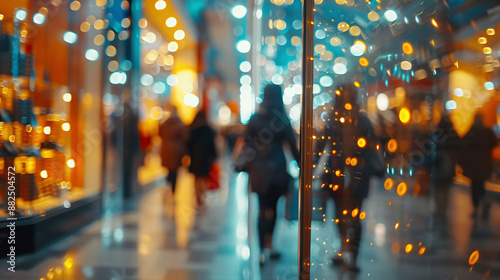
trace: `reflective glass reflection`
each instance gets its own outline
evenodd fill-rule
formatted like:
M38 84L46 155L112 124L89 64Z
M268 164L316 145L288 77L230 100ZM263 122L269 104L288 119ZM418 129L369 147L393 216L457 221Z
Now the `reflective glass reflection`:
M256 8L257 14L260 15L261 35L258 39L261 43L256 59L256 63L258 67L258 72L259 80L252 82L261 86L257 90L257 102L262 101L263 85L270 84L274 84L281 85L284 91L283 100L293 127L298 131L300 124L300 99L302 92L301 65L302 45L301 41L302 37L301 16L300 11L302 3L299 1L263 1L261 6Z
M443 1L433 0L411 1L369 1L338 0L315 2L314 34L306 40L314 40L314 62L313 107L314 112L313 205L311 252L311 279L330 279L348 273L361 279L440 279L462 277L469 279L500 277L493 264L498 261L498 251L490 247L500 232L498 221L498 172L497 141L499 133L498 60L499 51L497 30L500 20L495 11L496 1Z

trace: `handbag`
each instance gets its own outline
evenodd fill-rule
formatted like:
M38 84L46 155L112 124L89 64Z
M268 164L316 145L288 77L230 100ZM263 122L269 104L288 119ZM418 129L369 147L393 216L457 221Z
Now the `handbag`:
M248 172L249 167L251 163L255 158L256 154L255 148L251 145L246 142L243 137L238 137L238 138L233 149L233 161L235 168L236 172Z

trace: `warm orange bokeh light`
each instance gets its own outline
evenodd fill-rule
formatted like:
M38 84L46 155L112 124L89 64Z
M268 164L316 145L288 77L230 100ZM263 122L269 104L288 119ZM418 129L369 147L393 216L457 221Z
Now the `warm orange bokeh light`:
M360 209L356 208L352 211L352 216L353 218L357 216L359 212L359 210Z
M479 258L479 254L478 250L475 250L470 256L469 260L469 264L472 265L473 265L477 262Z
M411 244L407 244L406 248L405 246L405 251L406 253L410 253L412 250L413 249L413 245Z
M361 220L365 219L366 215L366 213L365 212L361 212L359 215L359 217Z
M357 142L357 144L360 148L364 148L366 145L366 139L364 138L359 138Z
M346 103L345 105L345 109L347 110L351 110L352 109L352 105L350 103Z
M437 28L438 28L438 24L436 20L433 18L431 20L432 25Z
M419 250L419 255L423 255L425 253L426 247L421 247Z
M409 122L410 118L410 113L408 109L409 108L404 107L400 110L399 114L399 118L402 123L407 124Z
M397 191L398 195L403 196L406 194L407 190L407 184L405 182L401 182L397 187Z
M391 178L387 178L385 182L384 181L384 186L386 190L389 190L393 188L394 184L394 180Z
M369 63L367 59L363 57L359 59L359 63L361 66L365 66L365 67L369 65Z
M398 145L397 140L393 139L392 139L388 141L387 147L388 151L392 153L396 152L396 151L398 147Z
M406 43L403 43L402 48L403 52L406 54L412 54L414 50L412 45L408 42L404 42Z
M69 269L70 268L73 266L73 260L70 256L69 259L68 257L64 263L64 266Z

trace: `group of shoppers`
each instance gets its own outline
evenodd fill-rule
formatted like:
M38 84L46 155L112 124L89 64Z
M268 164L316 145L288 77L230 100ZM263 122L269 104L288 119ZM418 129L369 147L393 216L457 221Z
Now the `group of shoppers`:
M471 215L474 218L478 218L480 209L484 219L488 218L490 213L490 202L486 197L485 183L491 176L494 167L493 163L492 150L497 144L497 140L493 130L484 125L483 115L479 113L475 115L473 124L465 136L461 139L454 128L449 115L444 114L441 120L431 139L436 148L432 154L433 158L431 167L435 175L433 180L435 188L436 206L436 223L447 223L447 214L450 189L456 174L456 166L459 165L463 171L463 175L467 177L471 180L470 188L473 211Z
M325 212L327 199L333 198L335 206L335 218L341 241L340 251L333 257L332 264L341 265L353 271L359 271L357 260L362 230L361 216L363 201L368 197L370 178L374 176L385 176L385 161L380 148L384 144L376 134L367 114L358 105L356 88L348 85L341 85L336 92L337 96L324 119L323 134L315 139L313 155L314 166L320 172L322 208ZM284 147L289 147L291 153L300 167L300 154L297 146L296 135L287 116L283 103L281 86L276 85L268 85L264 88L263 99L258 111L250 119L245 128L242 147L238 147L238 155L234 158L236 170L249 173L249 187L259 198L258 231L260 250L260 261L262 265L266 263L268 258L273 259L279 258L280 254L273 249L272 238L276 220L278 198L288 193L292 178L288 173ZM477 216L479 204L484 203L485 190L484 185L492 170L492 150L496 143L496 139L491 129L484 127L481 114L477 115L471 129L463 139L457 136L449 117L445 114L427 142L432 146L428 159L421 165L431 171L438 216L445 218L448 205L449 190L455 176L455 165L460 164L464 170L464 174L472 180L471 191L474 210L473 216ZM217 156L214 140L215 132L208 124L205 114L200 110L190 126L184 125L172 107L170 116L160 125L160 134L163 138L162 153L163 165L169 169L168 180L174 192L177 176L177 170L182 164L184 155L189 155L190 159L189 171L195 175L196 200L199 206L203 205L203 195L205 191L211 167ZM350 254L348 263L344 257L345 252ZM485 214L489 208L485 206Z
M162 165L168 169L168 174L167 179L174 194L175 192L178 173L178 169L184 164L189 166L189 172L195 176L195 189L197 206L200 207L204 205L205 192L207 188L211 167L217 157L215 142L216 133L209 125L207 121L206 115L203 111L199 111L190 125L186 126L178 116L176 106L170 106L169 113L160 125L159 132L163 142L161 148L161 152Z

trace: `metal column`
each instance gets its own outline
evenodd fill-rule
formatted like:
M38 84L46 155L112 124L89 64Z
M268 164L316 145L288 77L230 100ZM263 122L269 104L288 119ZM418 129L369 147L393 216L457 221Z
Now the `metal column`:
M300 144L301 159L300 174L299 203L299 280L310 280L310 252L311 236L312 188L312 154L313 98L312 86L313 84L313 69L314 23L314 0L303 0L303 23L302 44L303 48L302 55L302 81L303 87Z

